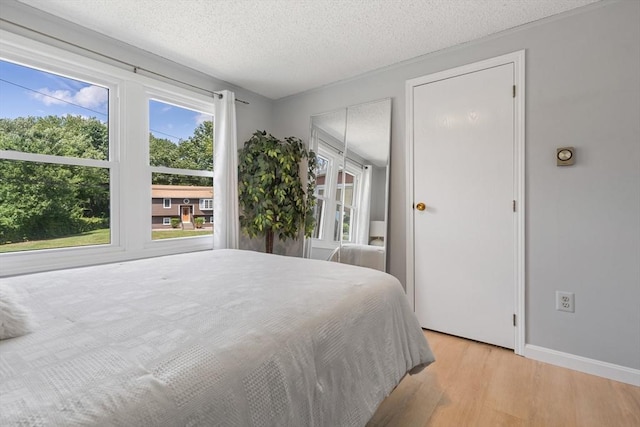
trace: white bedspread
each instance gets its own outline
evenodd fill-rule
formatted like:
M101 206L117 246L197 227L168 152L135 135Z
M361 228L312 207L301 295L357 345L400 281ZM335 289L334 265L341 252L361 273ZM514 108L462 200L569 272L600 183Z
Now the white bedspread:
M363 426L407 371L425 366L434 359L397 279L378 271L335 263L230 250L217 250L1 279L24 295L23 304L32 310L39 326L29 335L0 342L0 426L116 425L121 426Z

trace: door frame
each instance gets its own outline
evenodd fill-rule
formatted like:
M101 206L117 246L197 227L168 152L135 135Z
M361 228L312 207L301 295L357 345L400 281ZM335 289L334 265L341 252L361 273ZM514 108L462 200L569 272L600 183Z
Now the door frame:
M525 151L525 49L515 52L416 78L407 80L405 85L406 103L406 187L407 202L406 217L406 293L411 305L415 312L414 227L414 162L413 107L414 103L413 94L415 87L494 67L512 63L514 67L514 83L516 87L514 102L514 172L513 180L516 208L514 220L514 287L514 308L515 320L514 353L520 355L524 355L525 339Z

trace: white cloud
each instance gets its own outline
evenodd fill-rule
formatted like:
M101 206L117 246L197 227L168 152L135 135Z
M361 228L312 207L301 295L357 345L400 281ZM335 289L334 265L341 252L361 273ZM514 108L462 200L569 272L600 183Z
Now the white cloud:
M74 99L76 103L84 107L93 108L97 107L102 105L108 101L108 93L106 89L96 86L88 86L81 89L75 94Z
M69 90L51 90L47 88L39 89L38 93L33 93L32 96L35 99L40 101L47 106L54 105L74 104L87 108L94 109L103 105L108 101L108 91L104 88L92 85L84 87L74 93Z
M213 117L211 115L203 113L199 113L195 118L196 124L199 125L206 121L212 121L213 119Z

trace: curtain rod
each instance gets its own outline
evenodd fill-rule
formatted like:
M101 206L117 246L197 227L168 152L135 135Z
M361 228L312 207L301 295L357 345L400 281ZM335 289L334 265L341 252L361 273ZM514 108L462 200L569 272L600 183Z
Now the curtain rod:
M79 45L46 33L34 29L8 20L0 17L0 21L1 21L23 29L60 42L94 54L118 63L132 68L132 72L136 74L140 71L168 80L194 88L222 98L224 94L218 92L203 88L151 70L127 62L122 60L102 53ZM237 98L234 101L248 105L251 103Z

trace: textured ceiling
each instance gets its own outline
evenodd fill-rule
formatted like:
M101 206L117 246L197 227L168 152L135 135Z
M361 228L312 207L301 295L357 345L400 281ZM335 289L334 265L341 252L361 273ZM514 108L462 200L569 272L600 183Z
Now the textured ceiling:
M592 3L599 0L89 0L18 0L24 3L231 83L271 98L276 99L348 78L370 71Z

